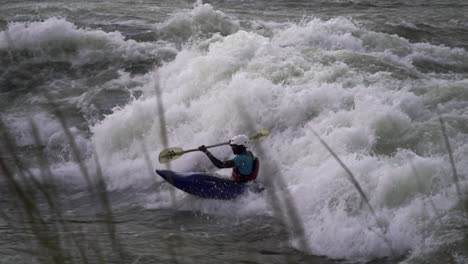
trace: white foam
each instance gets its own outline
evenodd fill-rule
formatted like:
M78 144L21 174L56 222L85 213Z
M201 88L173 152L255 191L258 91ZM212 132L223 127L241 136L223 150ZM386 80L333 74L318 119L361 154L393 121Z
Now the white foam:
M193 9L189 10L180 11L174 14L166 21L157 25L158 33L162 35L166 38L176 39L178 43L184 41L190 38L199 37L205 35L210 35L218 32L224 35L227 35L236 32L239 28L239 22L220 11L214 9L212 5L207 4L197 3Z
M138 42L130 39L128 41L120 32L106 32L99 30L80 28L74 24L62 18L49 18L40 22L20 22L10 23L5 31L0 32L0 50L7 50L11 52L20 51L29 51L37 59L41 58L51 60L67 61L77 65L93 63L98 62L103 59L115 58L130 59L144 59L148 57L152 57L156 58L161 48L163 51L172 48L169 46L160 46L161 43Z
M195 45L185 47L173 61L162 66L158 72L158 77L149 74L149 80L142 88L144 95L114 112L92 128L92 140L114 187L121 188L141 182L147 177L141 146L145 145L155 166L162 167L155 159L162 147L154 85L160 85L164 106L169 145L190 149L200 145L224 142L232 135L251 132L258 129L271 129L272 135L261 144L272 159L262 159L262 167L274 165L278 167L294 199L304 225L311 252L333 258L343 258L355 260L389 256L392 252L379 232L386 228L385 235L394 251L399 255L409 251L426 251L420 243L432 236L430 227L438 215L430 210L434 203L439 214L453 212L457 202L447 154L440 138L420 136L440 132L436 113L428 108L426 94L413 93L412 89L438 82L429 78L418 80L401 80L386 72L354 68L339 59L344 53L358 60L362 54L379 62L391 60L404 69L412 69L412 58L423 56L450 61L455 55L465 59L468 55L464 50L421 44L413 44L399 37L368 31L357 26L348 20L341 18L324 21L315 19L304 25L292 25L285 29L278 29L273 38L268 38L252 32L238 31L226 37L216 35L206 42L206 48ZM229 214L242 212L247 214L260 211L273 215L267 196L232 202L207 201L186 197L181 198L181 208ZM379 219L378 225L347 176L345 172L312 133L312 128L322 137L350 169L360 183ZM461 174L467 175L467 142L463 132L452 127L451 138L456 164ZM172 162L172 170L187 171L213 167L202 153L190 153ZM231 154L228 148L217 148L212 153L221 158L229 158ZM245 122L243 113L248 114L256 127L250 128ZM466 107L457 105L454 109L466 118ZM260 182L272 175L260 174Z

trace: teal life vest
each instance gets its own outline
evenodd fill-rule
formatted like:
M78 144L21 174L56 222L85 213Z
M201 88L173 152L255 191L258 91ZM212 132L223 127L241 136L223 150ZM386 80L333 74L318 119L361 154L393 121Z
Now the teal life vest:
M236 166L233 168L232 177L235 182L241 183L245 183L249 181L255 180L258 174L259 168L259 162L257 158L249 151L244 153L236 156L233 160Z

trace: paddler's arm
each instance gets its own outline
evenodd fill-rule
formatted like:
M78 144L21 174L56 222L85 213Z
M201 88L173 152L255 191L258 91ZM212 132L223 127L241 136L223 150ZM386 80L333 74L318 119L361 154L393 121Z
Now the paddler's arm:
M222 161L218 159L210 153L204 145L203 145L198 148L198 149L206 154L212 163L218 168L231 168L235 166L235 164L232 160Z

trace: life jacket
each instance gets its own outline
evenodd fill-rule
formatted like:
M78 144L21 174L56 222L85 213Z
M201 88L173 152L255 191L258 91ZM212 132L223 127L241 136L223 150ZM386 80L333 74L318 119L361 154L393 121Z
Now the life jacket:
M258 158L255 157L254 159L253 170L251 174L249 175L244 175L240 173L238 168L237 167L233 167L232 176L234 182L239 183L244 183L255 180L258 174L260 165L259 162Z

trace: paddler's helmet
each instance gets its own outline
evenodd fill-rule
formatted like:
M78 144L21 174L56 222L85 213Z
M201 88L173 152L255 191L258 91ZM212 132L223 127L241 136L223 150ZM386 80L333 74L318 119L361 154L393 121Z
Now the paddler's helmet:
M249 139L247 136L243 135L236 135L238 136L234 136L229 142L230 145L234 154L237 155L241 154L245 152L246 152L246 147L247 149L249 143Z
M249 143L249 138L245 135L237 135L232 138L229 143L232 147L234 145L239 146L243 146L247 148Z

